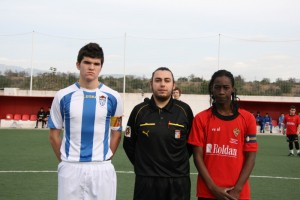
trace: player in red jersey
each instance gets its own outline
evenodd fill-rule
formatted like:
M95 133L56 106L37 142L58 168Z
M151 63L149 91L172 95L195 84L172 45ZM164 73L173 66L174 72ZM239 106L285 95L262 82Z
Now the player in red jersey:
M199 174L197 181L197 194L198 200L211 199L225 199L229 200L246 199L250 199L250 187L248 181L250 175L253 169L255 163L256 153L258 146L256 140L256 121L253 115L248 111L238 108L236 93L234 86L234 76L228 71L224 70L220 70L214 73L209 84L209 93L211 98L212 106L206 110L198 113L194 119L191 132L187 142L193 145L194 162Z
M290 152L288 156L294 156L293 143L295 143L295 147L297 151L297 155L300 156L299 144L298 139L298 135L300 132L300 120L299 116L295 114L296 112L296 107L292 105L290 108L290 113L284 117L284 123L286 128L286 132L287 140L289 143L289 148Z

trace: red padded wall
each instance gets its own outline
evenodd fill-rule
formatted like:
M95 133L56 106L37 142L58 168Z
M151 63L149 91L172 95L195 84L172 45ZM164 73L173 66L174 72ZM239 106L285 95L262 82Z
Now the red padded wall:
M250 112L254 112L255 115L259 110L261 116L265 116L266 113L269 113L273 120L276 120L278 123L278 119L281 113L288 114L289 114L290 107L291 105L295 105L297 110L296 115L299 111L300 113L300 102L269 102L251 101L239 101L239 103L240 107L245 109L249 111Z
M53 100L53 97L35 97L29 96L31 97L19 96L0 96L0 119L4 119L6 114L8 113L15 114L37 114L41 107L43 107L45 111L47 111L49 106L50 108Z

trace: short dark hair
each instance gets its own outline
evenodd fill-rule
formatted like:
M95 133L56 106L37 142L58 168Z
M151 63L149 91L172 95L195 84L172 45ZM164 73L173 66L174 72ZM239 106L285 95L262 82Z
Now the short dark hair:
M172 72L169 68L165 67L160 67L156 69L152 74L151 81L153 81L153 79L155 72L160 71L169 71L171 73L173 82L175 82L174 77Z
M84 57L96 58L100 58L101 60L101 65L103 65L104 61L104 54L102 48L96 43L88 43L80 49L77 58L77 62L80 63Z
M296 106L295 105L291 105L290 108L291 109L296 109Z
M175 90L179 91L179 94L181 94L181 89L179 87L175 87L173 90L173 91L177 91Z

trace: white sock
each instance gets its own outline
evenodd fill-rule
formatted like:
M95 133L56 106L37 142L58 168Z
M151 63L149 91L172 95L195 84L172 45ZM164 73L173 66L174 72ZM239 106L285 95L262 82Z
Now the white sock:
M293 150L290 150L290 153L294 154Z

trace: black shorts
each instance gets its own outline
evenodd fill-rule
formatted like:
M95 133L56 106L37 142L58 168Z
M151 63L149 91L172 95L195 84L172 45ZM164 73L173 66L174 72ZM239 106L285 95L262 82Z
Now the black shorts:
M160 177L154 177L136 176L135 181L134 196L134 200L190 200L190 193L191 183L190 178L189 176L185 177L168 178Z
M287 135L287 142L298 142L298 135L296 134L291 134Z

